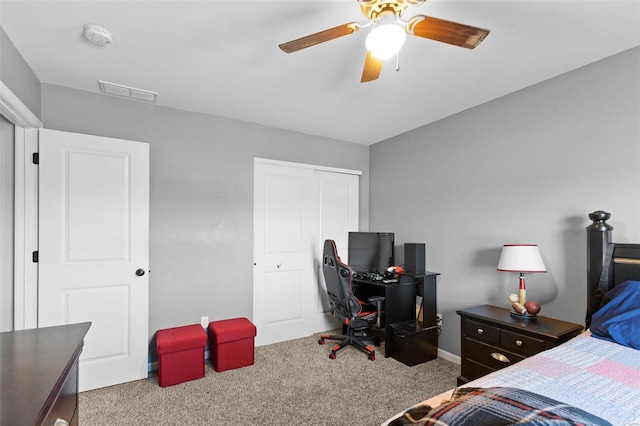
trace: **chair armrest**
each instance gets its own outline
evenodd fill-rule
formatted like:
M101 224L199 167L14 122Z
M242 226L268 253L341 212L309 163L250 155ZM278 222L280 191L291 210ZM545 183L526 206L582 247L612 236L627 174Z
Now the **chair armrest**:
M386 297L382 296L372 296L367 299L369 303L374 304L376 304L384 301Z

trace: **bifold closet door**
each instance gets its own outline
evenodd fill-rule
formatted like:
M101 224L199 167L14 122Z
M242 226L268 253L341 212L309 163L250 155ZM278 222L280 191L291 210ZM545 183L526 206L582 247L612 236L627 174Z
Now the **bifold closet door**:
M315 171L315 181L318 189L316 195L317 204L313 211L317 213L318 233L315 242L315 252L313 256L316 264L315 276L318 277L316 290L317 296L314 318L314 333L334 329L342 326L331 316L329 301L326 291L322 268L322 252L325 239L331 239L335 241L338 252L342 260L346 262L348 258L348 232L353 231L358 231L359 199L359 176L354 174L322 171Z
M253 320L258 329L257 346L308 336L317 331L324 331L333 325L326 317L328 304L319 267L321 260L321 242L326 238L338 239L346 252L346 241L349 230L357 230L358 206L358 176L343 173L351 183L348 190L340 180L340 173L318 170L311 166L268 162L255 161L254 166L254 301ZM345 203L352 203L346 208Z

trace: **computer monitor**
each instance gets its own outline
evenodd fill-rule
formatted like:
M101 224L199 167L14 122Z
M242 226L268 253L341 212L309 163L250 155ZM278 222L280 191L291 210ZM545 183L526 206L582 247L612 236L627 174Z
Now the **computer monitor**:
M348 241L348 263L355 272L364 273L372 273L383 274L389 266L394 265L394 233L370 232L349 232Z

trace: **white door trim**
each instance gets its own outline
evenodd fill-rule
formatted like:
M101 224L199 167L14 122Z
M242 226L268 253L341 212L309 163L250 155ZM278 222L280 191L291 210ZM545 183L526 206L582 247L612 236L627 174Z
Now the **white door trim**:
M0 113L16 126L27 128L42 128L43 124L15 94L0 80Z
M284 167L305 168L321 171L334 172L339 173L356 175L361 176L363 171L355 170L338 168L315 165L310 164L300 163L291 162L254 157L254 164L259 163L282 166Z
M38 149L38 129L44 125L15 94L0 80L0 113L15 125L15 189L14 222L14 330L37 328L37 264L32 262L32 252L37 250L37 197L38 193L37 168L31 161L31 154Z

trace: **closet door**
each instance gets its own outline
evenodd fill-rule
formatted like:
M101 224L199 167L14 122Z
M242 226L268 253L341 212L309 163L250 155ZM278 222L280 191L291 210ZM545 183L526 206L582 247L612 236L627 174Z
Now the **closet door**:
M346 257L346 242L348 230L357 230L358 176L350 175L351 185L348 190L339 172L319 171L312 166L289 163L256 160L254 167L254 311L253 320L258 329L256 344L263 345L308 336L317 331L324 331L334 326L327 318L328 304L320 267L322 244L325 238L334 238L343 245ZM355 207L345 207L345 195Z
M353 231L358 231L359 195L359 175L321 171L315 171L315 182L317 186L317 205L313 208L317 214L318 232L316 240L314 258L316 264L317 290L316 288L317 298L314 319L314 332L322 332L342 326L333 317L330 312L330 307L322 270L322 252L325 239L335 240L339 256L346 263L348 259L348 232Z
M311 195L314 189L313 180L313 170L293 167L256 163L254 169L254 319L257 330L256 345L263 345L310 335L313 331L313 263L311 242L314 230Z

